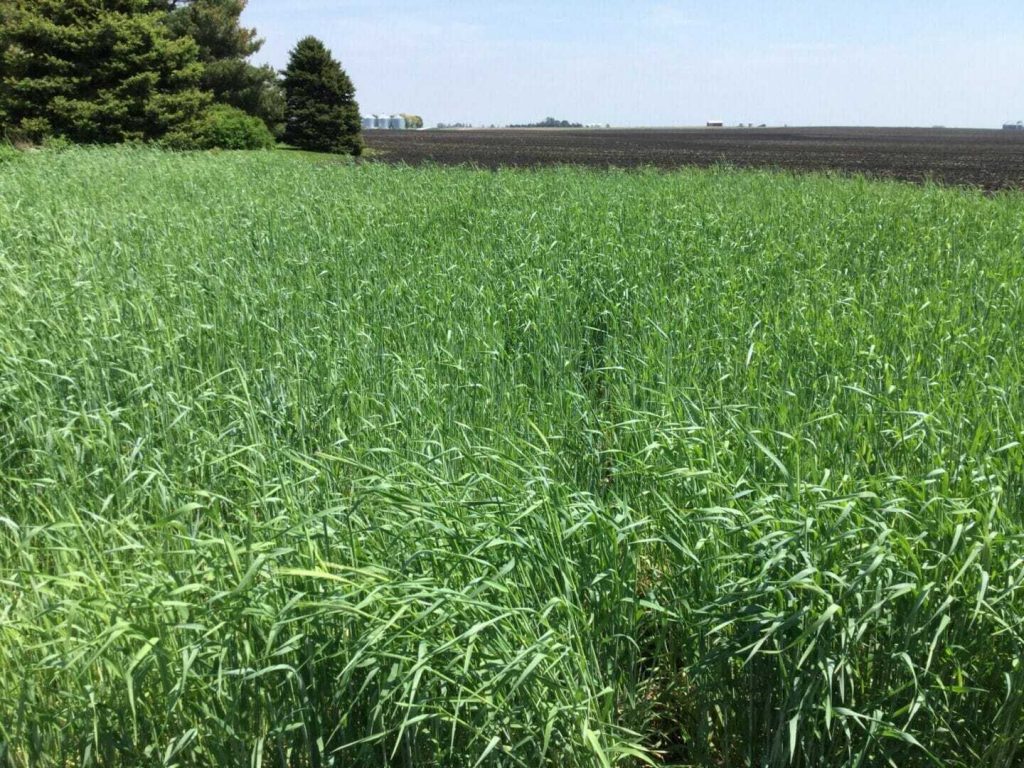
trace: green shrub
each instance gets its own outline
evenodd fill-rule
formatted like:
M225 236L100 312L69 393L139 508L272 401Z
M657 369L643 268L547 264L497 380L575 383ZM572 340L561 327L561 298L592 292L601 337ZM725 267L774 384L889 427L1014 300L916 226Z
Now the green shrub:
M269 149L275 145L275 139L263 121L231 106L220 104L209 107L193 124L182 130L169 135L165 143L172 148L181 149L219 149L242 150Z
M20 152L11 144L5 141L0 140L0 164L4 164L8 162L12 162L20 157Z
M11 126L6 135L13 144L23 146L32 146L41 144L47 137L53 135L53 127L47 118L26 118Z
M57 152L62 152L67 150L74 146L72 141L66 137L62 136L48 136L43 138L41 146L45 149Z

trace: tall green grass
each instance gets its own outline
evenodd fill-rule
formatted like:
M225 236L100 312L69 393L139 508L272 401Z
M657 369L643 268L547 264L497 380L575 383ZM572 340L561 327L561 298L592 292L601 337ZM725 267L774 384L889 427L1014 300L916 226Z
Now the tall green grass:
M1024 196L756 172L615 173L565 169L514 172L317 165L287 154L178 156L137 149L31 154L0 168L0 766L597 766L653 764L739 766L1020 766L1024 754Z

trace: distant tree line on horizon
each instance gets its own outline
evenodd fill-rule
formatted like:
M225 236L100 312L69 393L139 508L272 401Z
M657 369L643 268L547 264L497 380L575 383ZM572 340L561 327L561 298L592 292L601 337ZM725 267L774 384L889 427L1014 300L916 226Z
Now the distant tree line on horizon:
M513 125L507 126L510 128L584 128L583 124L570 122L566 120L558 120L552 117L548 117L541 121L536 123Z
M546 128L582 128L587 127L580 123L576 123L565 120L558 120L552 117L547 117L542 121L534 123L505 125L504 128L515 129ZM435 128L439 130L450 129L469 129L477 127L470 123L460 123L438 123ZM483 128L488 127L492 129L498 128L499 126L492 124L489 126L479 126Z
M361 127L353 83L323 43L312 37L299 41L283 74L248 61L264 44L255 31L240 24L246 0L45 0L0 0L0 139L33 145L56 141L95 144L157 142L178 149L266 149L281 140L307 150L360 154L362 149Z

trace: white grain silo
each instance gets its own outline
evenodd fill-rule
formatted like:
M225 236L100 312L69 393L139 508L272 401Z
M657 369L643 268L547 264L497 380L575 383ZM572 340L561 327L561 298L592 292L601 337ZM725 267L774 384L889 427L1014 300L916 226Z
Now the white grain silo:
M395 114L397 115L392 115L389 121L389 128L393 130L404 130L406 127L406 121L404 116Z
M362 129L367 130L372 129L376 127L376 122L374 116L363 116L361 120Z

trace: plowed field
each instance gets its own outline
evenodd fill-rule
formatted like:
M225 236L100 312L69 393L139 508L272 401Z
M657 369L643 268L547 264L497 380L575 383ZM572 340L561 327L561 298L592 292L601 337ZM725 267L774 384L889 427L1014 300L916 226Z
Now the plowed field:
M470 164L489 168L561 164L629 168L650 166L668 169L689 166L708 166L723 163L743 167L770 167L800 171L830 170L913 181L931 180L947 184L977 186L987 189L1024 188L1024 133L992 130L903 129L772 128L760 129L467 130L404 132L366 132L367 143L386 161L407 163Z

